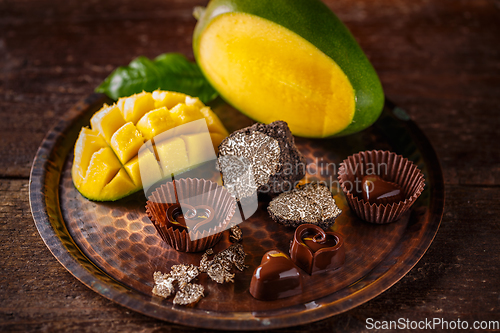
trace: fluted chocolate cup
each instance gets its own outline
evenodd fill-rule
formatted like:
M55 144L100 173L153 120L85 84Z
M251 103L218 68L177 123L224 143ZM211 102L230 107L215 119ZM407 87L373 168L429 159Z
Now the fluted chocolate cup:
M398 220L414 203L423 191L425 184L424 176L417 166L407 159L393 152L374 150L372 151L364 151L350 156L341 163L339 168L338 177L339 183L345 195L350 208L354 211L357 216L366 221L379 224L389 223ZM396 202L385 204L370 203L364 199L356 184L360 184L363 176L376 174L385 181L395 183L401 187L404 199Z
M228 228L231 219L234 214L236 206L236 201L225 188L212 181L201 179L186 178L175 181L179 203L187 207L211 207L213 216L208 224L204 225L195 232L192 227L188 229L172 226L167 220L167 211L169 207L176 204L176 199L173 182L167 182L156 189L149 197L146 206L146 213L158 232L162 239L173 248L179 251L186 252L200 252L212 247L219 242L222 236L222 232Z

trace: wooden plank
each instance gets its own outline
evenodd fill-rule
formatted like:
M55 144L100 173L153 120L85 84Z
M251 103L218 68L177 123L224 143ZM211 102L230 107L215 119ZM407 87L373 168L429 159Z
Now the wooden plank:
M313 324L295 328L293 330L316 331L320 329L339 330L363 328L368 317L377 320L397 320L401 317L416 320L435 317L455 320L459 317L464 320L496 320L500 311L498 300L498 281L500 254L500 240L495 236L499 230L498 217L500 213L500 204L492 199L500 197L500 187L479 187L447 186L448 199L442 226L429 250L412 271L393 287L375 299L344 314ZM46 248L35 227L29 210L28 193L28 182L24 180L0 180L0 261L0 330L11 331L26 331L43 330L50 331L82 329L89 331L108 330L126 332L161 329L171 330L179 327L147 317L121 307L105 299L84 286L63 268ZM181 330L191 330L182 326Z
M430 138L437 149L445 170L446 182L452 184L499 184L499 151L489 144L496 136L496 126L499 122L495 107L500 98L495 89L500 83L500 76L495 66L499 48L496 38L500 32L496 20L494 3L484 1L456 3L451 1L405 3L398 1L367 2L329 1L330 5L352 30L378 70L388 97L407 110ZM191 34L195 21L190 15L191 8L204 2L199 0L183 3L173 2L161 5L155 1L144 1L139 5L114 3L107 5L98 3L94 9L82 4L45 1L27 6L22 2L9 3L0 22L6 61L0 64L2 76L0 88L4 96L0 101L2 120L0 124L0 176L28 178L32 159L39 144L48 130L76 101L92 92L93 88L116 66L125 64L138 55L153 57L163 52L180 52L192 57ZM54 45L50 49L43 45Z
M328 4L349 27L375 66L383 83L387 97L406 110L429 137L441 160L445 177L447 195L445 213L440 231L427 253L411 272L392 288L373 300L344 314L316 323L282 331L365 331L365 319L394 320L407 317L412 320L440 317L450 320L499 320L498 285L500 243L498 239L500 161L497 140L500 75L498 64L500 26L498 22L498 3L486 0L464 1L326 0ZM77 101L90 93L115 67L126 64L139 54L153 57L164 52L181 52L192 59L191 35L195 22L190 13L194 5L206 5L206 0L172 1L161 0L88 2L53 0L0 1L0 252L0 331L64 331L69 330L134 332L139 331L192 331L192 329L158 321L120 307L88 289L63 268L44 245L34 226L28 204L28 180L31 162L41 141L51 126Z
M352 30L379 71L387 96L409 112L429 137L438 151L445 173L446 182L450 184L498 184L500 176L498 149L489 143L495 138L499 120L496 111L500 96L495 93L500 81L500 75L494 70L499 46L495 41L500 31L495 19L493 4L479 1L459 4L414 2L410 5L394 1L349 3L340 1L328 2ZM77 6L61 2L52 7L48 0L45 5L16 7L17 2L3 12L6 18L0 21L6 60L0 67L2 73L0 111L2 118L0 125L0 176L27 178L36 149L50 127L77 101L92 92L93 88L116 66L125 64L138 55L153 57L162 52L176 51L192 56L190 35L195 23L189 14L192 7L201 1L180 4L176 2L161 6L156 2L145 1L144 6L118 5L112 16L108 7L96 8L101 14L97 15L84 5ZM157 12L152 9L158 6L164 9ZM55 45L50 50L42 45ZM447 26L441 23L448 17Z
M500 31L496 19L494 3L482 1L466 2L445 1L439 2L363 1L352 2L344 0L327 2L349 26L378 70L388 98L407 110L427 134L438 151L445 170L446 182L452 184L498 184L500 175L498 149L489 143L496 138L496 128L499 124L496 108L500 100L496 90L500 83L500 74L495 68L500 47L496 41ZM117 66L126 64L139 54L153 57L163 52L181 52L192 58L191 35L195 22L190 13L193 6L205 3L201 1L159 3L155 1L144 1L139 4L112 2L91 6L61 1L28 2L1 3L0 37L5 61L0 62L0 112L2 120L0 124L0 176L27 178L36 149L50 127L77 101L87 95Z

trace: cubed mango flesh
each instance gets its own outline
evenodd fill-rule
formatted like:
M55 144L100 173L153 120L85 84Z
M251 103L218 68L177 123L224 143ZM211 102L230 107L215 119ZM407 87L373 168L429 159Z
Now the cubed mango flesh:
M206 162L206 161L215 160L216 157L213 149L210 135L207 131L195 134L187 135L183 135L182 138L186 144L188 156L189 164L193 166Z
M141 131L143 135L146 140L151 140L155 136L172 128L176 126L176 122L171 115L169 110L165 107L161 107L147 113L141 118L137 124L137 128Z
M101 199L106 201L110 199L101 196L102 189L112 180L122 167L120 162L110 147L104 147L93 154L86 173L85 178L81 179L79 188L77 185L77 187L80 191L85 193L87 198L97 200Z
M105 105L101 110L94 114L90 121L92 129L97 131L105 140L105 141L109 143L112 135L122 126L126 123L119 108L115 105L109 106Z
M128 122L116 131L111 138L110 144L119 159L122 164L126 164L130 159L137 155L137 153L144 142L143 136L133 124L132 122Z
M126 171L124 169L120 169L118 172L109 183L105 185L100 194L101 197L106 198L113 198L121 195L124 193L130 193L135 190L136 186L130 178Z
M75 145L75 151L74 162L72 170L73 175L72 176L74 180L80 181L85 178L89 164L94 153L107 146L104 140L97 131L94 131L86 127L83 127L80 132L79 136Z
M152 92L152 97L154 100L155 108L165 107L169 109L173 108L175 106L180 103L184 103L187 95L182 93L167 91L163 91L157 90Z
M189 105L182 103L178 104L170 110L171 116L179 121L180 124L182 124L190 122L196 120L201 119L204 117L199 108L195 105Z
M198 99L180 93L159 91L151 93L145 92L121 99L115 104L110 106L106 105L91 118L91 129L83 127L75 145L72 173L73 182L82 195L92 200L103 201L114 201L149 186L166 177L189 170L206 161L215 158L214 150L227 135L227 131L216 115Z
M163 142L155 142L156 153L157 152L164 176L169 176L172 174L176 174L179 170L183 170L188 167L189 163L187 152L186 145L184 141L181 137L175 137Z
M142 93L136 94L125 99L126 100L122 103L122 107L121 111L125 121L130 122L136 124L139 120L145 113L150 111L155 108L155 102L151 94L152 93L143 92Z

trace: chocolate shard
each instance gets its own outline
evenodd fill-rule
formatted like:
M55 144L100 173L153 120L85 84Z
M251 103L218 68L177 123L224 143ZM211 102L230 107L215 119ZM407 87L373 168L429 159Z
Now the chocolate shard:
M268 211L272 219L277 222L291 227L295 227L307 223L317 225L325 230L329 229L333 224L342 211L338 208L328 187L320 183L310 183L301 185L291 191L283 193L273 199L268 206Z
M200 299L204 297L204 287L199 284L193 284L189 283L184 286L184 288L178 291L174 297L173 304L180 305L187 305L194 306Z
M209 277L214 281L220 284L227 282L234 282L234 273L230 273L230 268L229 270L223 261L215 260L209 266L206 271Z
M200 272L207 272L208 269L211 263L211 261L209 258L209 256L213 255L213 253L214 253L212 248L210 248L206 250L206 251L202 256L201 260L200 258L200 263L199 268Z
M178 283L180 289L183 289L185 285L186 285L191 281L198 276L200 272L198 267L193 265L188 265L178 264L180 265L175 265L171 267L170 276L175 279Z
M171 267L171 272L164 274L158 271L153 274L155 285L153 288L152 293L155 295L166 298L170 296L175 290L176 282L180 290L183 290L189 283L191 281L198 276L200 272L198 267L193 265L187 265L179 264Z
M234 243L238 242L242 240L243 234L241 228L237 225L233 225L230 229L230 233L229 237L230 241Z
M253 195L256 191L275 194L292 189L298 181L305 176L305 159L295 145L295 141L285 121L276 121L268 125L257 123L252 126L233 132L230 136L223 140L219 146L218 161L218 166L222 173L225 187L239 200Z
M169 297L174 291L175 290L174 281L175 283L175 278L171 277L170 274L162 274L161 272L157 271L156 273L155 271L153 277L155 282L155 286L153 288L152 293L155 295L165 298Z
M200 262L200 270L207 273L212 280L218 283L233 282L234 275L231 271L233 265L241 271L248 267L243 263L246 255L241 244L232 244L231 246L215 255L213 259L209 260L209 253L214 253L211 249L202 255Z

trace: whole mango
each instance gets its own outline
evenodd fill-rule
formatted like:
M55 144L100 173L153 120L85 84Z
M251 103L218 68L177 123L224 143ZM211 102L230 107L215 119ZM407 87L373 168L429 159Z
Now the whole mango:
M286 121L294 135L309 137L323 137L347 135L361 130L371 125L381 113L384 102L384 93L376 72L349 31L330 9L319 0L211 0L206 9L198 12L199 20L194 32L193 47L196 60L206 77L217 91L237 109L258 122L269 123L278 120Z

